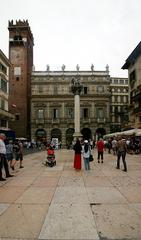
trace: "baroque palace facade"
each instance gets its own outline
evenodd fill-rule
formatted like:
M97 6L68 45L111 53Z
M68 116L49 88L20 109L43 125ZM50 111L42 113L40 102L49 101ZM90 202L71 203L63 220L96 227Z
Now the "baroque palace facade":
M105 71L95 71L92 64L91 71L79 71L78 65L76 71L65 71L63 64L62 71L50 71L48 66L47 71L33 71L31 78L31 139L47 139L58 138L62 142L63 146L68 146L72 143L74 130L74 96L71 90L71 82L73 78L79 78L80 83L84 86L80 96L80 127L83 138L96 140L98 137L110 132L112 128L120 131L123 120L123 115L128 115L125 109L127 108L128 100L128 80L123 78L111 78L109 74L109 69L107 65Z
M79 78L80 83L83 85L83 90L80 96L80 109L81 113L80 118L80 128L83 138L94 139L107 133L123 129L126 125L126 116L128 115L126 110L128 103L128 78L111 78L108 65L104 71L95 71L93 64L90 71L80 71L78 64L75 71L67 71L64 65L62 66L61 71L51 71L48 65L46 71L35 71L33 65L33 53L34 39L28 21L19 21L14 22L9 20L9 57L12 67L10 68L9 89L9 109L15 116L15 121L10 123L10 127L15 131L17 137L25 137L32 140L39 140L43 141L50 140L53 138L57 138L62 142L63 146L69 146L72 142L74 130L74 96L71 90L71 83L73 78Z

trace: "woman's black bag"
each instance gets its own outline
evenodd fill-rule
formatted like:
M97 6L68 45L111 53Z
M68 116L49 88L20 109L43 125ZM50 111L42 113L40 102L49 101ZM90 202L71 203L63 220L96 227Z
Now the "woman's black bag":
M93 161L94 159L93 155L91 154L89 158L89 162Z

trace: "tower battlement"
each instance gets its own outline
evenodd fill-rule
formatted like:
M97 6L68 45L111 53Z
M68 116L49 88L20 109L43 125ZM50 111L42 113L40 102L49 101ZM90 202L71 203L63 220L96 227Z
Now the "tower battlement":
M24 21L18 20L16 20L15 25L13 20L10 21L8 21L8 27L13 27L20 26L24 27L22 26L26 27L30 27L29 26L28 20L22 20Z

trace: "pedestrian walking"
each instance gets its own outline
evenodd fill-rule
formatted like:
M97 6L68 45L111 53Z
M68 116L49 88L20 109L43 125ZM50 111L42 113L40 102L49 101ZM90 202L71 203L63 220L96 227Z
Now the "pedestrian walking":
M100 159L101 159L101 163L103 163L103 159L104 147L105 147L104 142L102 138L101 138L97 141L96 148L97 146L98 158L98 163L100 163Z
M19 168L23 168L22 162L23 160L23 146L22 142L21 142L17 140L16 140L13 146L13 148L15 156L15 160L18 161L20 160L20 164Z
M6 157L6 149L5 142L3 142L7 139L6 138L5 134L1 133L0 134L0 181L5 181L6 179L2 177L2 169L4 166L6 178L12 177L14 176L10 174L8 164Z
M125 158L126 156L127 148L126 143L124 139L121 138L123 137L119 137L117 143L117 167L115 168L120 169L120 159L122 158L124 168L123 171L127 172L127 166Z
M82 153L84 161L85 170L90 170L90 165L89 158L91 154L91 148L87 139L86 141L85 139L84 144L82 147Z
M112 140L112 146L113 154L116 155L116 146L117 142L115 138Z
M81 170L81 155L82 147L80 142L78 138L76 141L76 142L73 147L75 153L74 156L74 168L77 170Z
M10 169L11 167L13 171L14 169L14 160L13 149L13 145L12 140L8 141L10 140L7 140L6 145L6 156L8 163L9 161Z

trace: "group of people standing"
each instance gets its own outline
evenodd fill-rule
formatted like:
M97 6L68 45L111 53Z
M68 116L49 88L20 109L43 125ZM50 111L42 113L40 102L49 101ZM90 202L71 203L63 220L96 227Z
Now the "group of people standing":
M84 143L81 143L79 139L77 139L76 142L73 147L75 153L74 156L74 167L76 170L80 170L81 168L81 156L83 156L85 170L90 170L90 155L92 154L91 151L92 149L88 140L84 140ZM123 171L126 172L127 172L127 165L125 160L127 149L127 147L125 141L121 138L123 137L119 137L117 141L114 142L114 154L117 155L117 163L116 168L119 169L120 169L120 159L122 158L123 165L124 167ZM104 154L104 150L106 150L106 147L104 142L102 138L100 138L96 143L97 153L97 157L98 163L103 163Z
M10 167L13 171L15 169L15 165L18 160L20 164L19 167L19 168L23 168L22 161L23 163L23 146L22 142L16 140L13 144L12 141L8 141L6 138L5 134L1 133L0 136L0 181L5 181L6 179L6 178L13 177L12 173L11 175L9 169ZM2 176L3 174L3 167L5 171L5 178Z
M79 139L77 139L75 144L74 144L73 148L75 152L74 159L74 168L78 170L82 169L81 168L81 156L83 156L85 170L90 170L90 157L92 154L92 148L89 142L87 141L89 140L84 140L84 143L81 143ZM100 163L100 159L102 164L103 162L103 155L104 147L104 143L102 139L101 139L97 142L98 158L98 163Z

